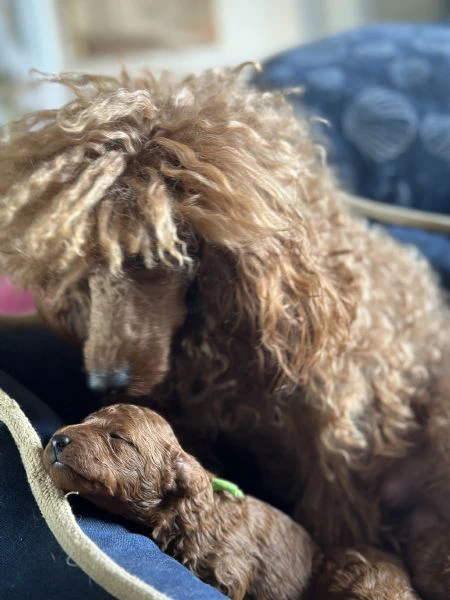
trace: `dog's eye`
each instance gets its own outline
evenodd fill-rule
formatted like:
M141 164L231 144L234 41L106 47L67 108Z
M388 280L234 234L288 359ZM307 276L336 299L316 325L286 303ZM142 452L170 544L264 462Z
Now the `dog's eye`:
M137 282L156 282L161 283L166 281L175 270L175 268L171 269L163 266L156 256L154 259L152 268L145 266L144 257L139 254L137 255L126 258L124 262L124 269L127 274Z
M145 281L149 278L149 274L153 271L147 267L145 263L144 258L141 254L126 257L123 263L124 271L128 277L137 282Z
M136 255L130 256L125 259L124 266L127 271L131 273L136 272L143 271L147 271L148 269L145 264L144 255L138 254Z
M120 434L116 432L110 432L109 435L110 439L119 440L124 442L130 445L134 445L130 441Z

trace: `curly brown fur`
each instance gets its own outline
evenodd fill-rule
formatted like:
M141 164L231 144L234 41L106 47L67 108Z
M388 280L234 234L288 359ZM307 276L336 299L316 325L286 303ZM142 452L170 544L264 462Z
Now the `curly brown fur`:
M163 550L171 554L203 579L219 588L235 600L244 598L298 600L309 583L313 561L319 554L318 548L302 528L281 512L248 495L238 499L227 492L213 492L212 477L192 456L183 451L168 423L151 409L122 404L104 408L90 416L81 424L62 427L50 441L44 451L44 464L57 486L66 491L76 491L100 506L150 528L153 538ZM68 436L70 443L60 444L57 435Z
M443 600L450 597L450 526L448 522L436 517L435 510L424 508L414 513L410 527L409 561L415 587L428 600Z
M419 596L413 591L408 574L401 562L396 557L373 548L361 547L356 549L337 550L330 554L321 566L321 572L313 589L313 597L318 600L419 600Z
M211 439L220 433L248 448L257 459L264 478L317 540L326 546L380 541L380 502L386 474L403 460L427 446L429 495L448 492L450 483L448 458L442 453L450 421L448 391L442 381L448 368L448 312L434 276L424 259L347 213L320 149L311 142L308 123L297 119L282 93L263 93L246 87L236 70L222 69L180 79L168 76L132 78L125 72L118 78L82 75L53 77L73 90L76 99L60 109L31 115L10 126L0 152L0 269L16 283L34 288L42 314L56 329L83 344L86 369L106 373L121 367L131 370L130 395L148 394L149 403ZM180 325L186 310L184 295L195 290L199 314Z

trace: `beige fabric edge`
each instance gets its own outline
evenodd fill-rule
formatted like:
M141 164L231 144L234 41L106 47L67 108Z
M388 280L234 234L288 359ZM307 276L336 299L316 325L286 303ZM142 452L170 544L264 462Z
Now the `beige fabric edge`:
M344 201L352 211L367 218L373 219L384 223L418 228L446 233L450 233L450 216L438 213L433 213L420 210L393 205L388 204L351 195L343 195Z
M0 421L3 421L11 434L18 448L33 495L49 528L63 549L91 579L119 600L170 600L168 597L127 572L96 546L89 537L84 534L78 525L70 506L63 493L55 487L43 467L41 459L42 447L39 437L17 403L0 389Z

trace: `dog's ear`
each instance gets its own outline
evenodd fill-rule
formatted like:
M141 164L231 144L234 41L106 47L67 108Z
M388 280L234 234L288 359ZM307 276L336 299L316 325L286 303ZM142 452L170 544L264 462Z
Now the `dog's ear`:
M171 185L162 198L167 209L163 214L174 215L196 239L204 241L198 276L203 304L211 322L231 324L225 336L232 338L242 323L246 336L253 335L252 345L258 349L262 376L269 372L270 381L295 384L311 375L311 366L323 355L336 356L349 332L357 300L356 268L352 250L353 221L349 221L338 203L336 183L323 162L323 154L313 141L307 120L298 120L287 101L279 95L247 95L232 120L228 111L220 117L222 109L216 104L217 113L208 123L207 131L181 139L158 137L158 145L165 160L158 170ZM273 377L276 370L281 377Z
M310 374L310 368L320 356L324 349L330 357L336 352L346 339L356 306L357 288L351 269L347 266L344 255L328 257L322 260L316 258L305 231L305 242L303 248L279 237L272 237L270 241L256 243L233 252L210 246L205 249L198 277L200 291L204 304L216 306L215 322L229 323L232 328L230 336L242 326L255 337L254 346L259 349L261 373L274 368L280 373L276 381L297 384Z
M202 474L202 467L189 455L182 451L177 450L172 454L171 461L171 477L165 490L167 495L178 496L192 496L198 491L203 481Z
M272 242L241 251L237 262L237 313L247 316L247 320L260 335L261 348L260 357L263 370L267 368L267 360L278 369L281 379L297 384L310 376L311 368L324 352L329 356L337 354L347 338L355 307L356 289L353 274L341 257L320 257L320 246L315 247L314 240L315 234L305 225L303 243L294 242L282 236L274 236Z
M175 461L175 486L178 493L184 494L188 494L190 490L193 485L195 476L194 471L190 462L186 460L183 456L178 456Z

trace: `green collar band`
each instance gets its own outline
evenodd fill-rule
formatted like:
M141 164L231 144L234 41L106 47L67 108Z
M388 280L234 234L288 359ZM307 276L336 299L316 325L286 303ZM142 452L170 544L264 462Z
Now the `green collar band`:
M244 494L240 488L235 484L231 482L224 479L217 478L213 478L211 481L213 490L214 492L218 492L222 491L229 492L233 497L240 498L244 496Z

